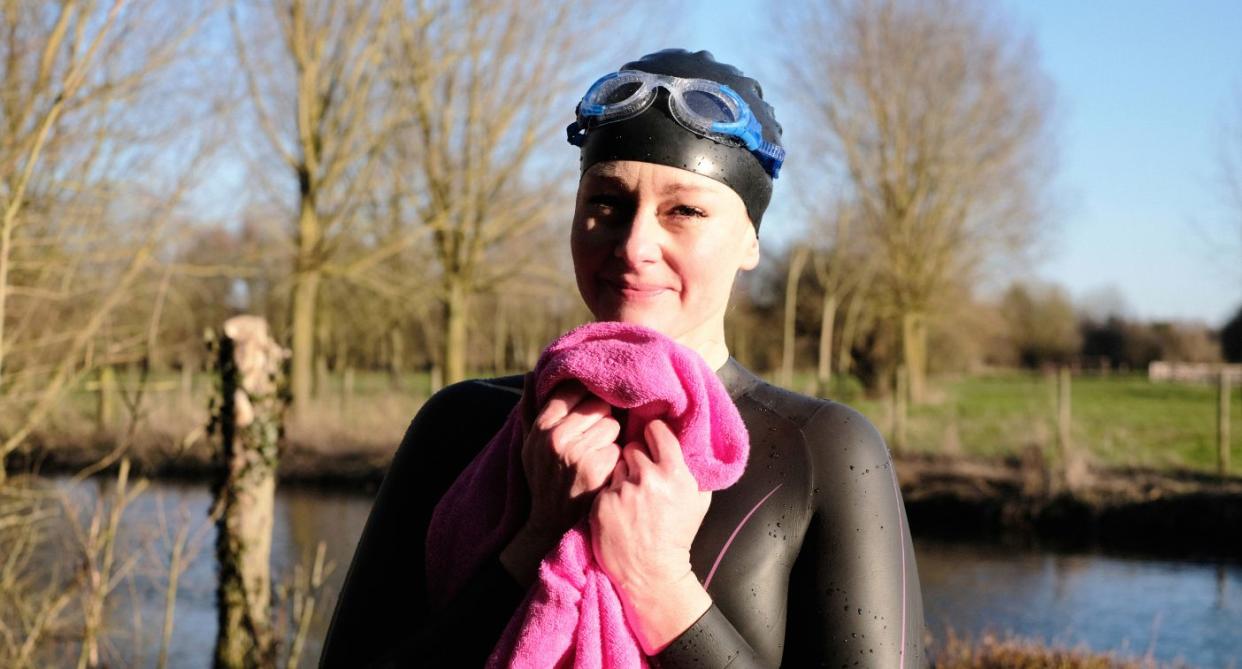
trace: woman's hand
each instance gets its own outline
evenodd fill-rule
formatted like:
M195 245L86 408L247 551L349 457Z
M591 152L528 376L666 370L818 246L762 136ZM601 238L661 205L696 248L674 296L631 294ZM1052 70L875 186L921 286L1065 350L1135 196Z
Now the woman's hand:
M501 562L523 586L533 582L539 562L556 544L564 533L588 512L593 495L604 486L615 467L620 455L620 448L616 441L621 427L611 414L611 406L575 381L557 387L534 419L522 447L523 469L531 492L531 512L525 525L501 554ZM524 392L533 393L533 387L529 382Z
M652 421L645 430L646 445L635 442L625 446L608 486L597 495L591 512L591 535L595 557L618 591L630 625L647 655L655 655L694 623L711 606L711 599L693 572L690 563L690 547L710 504L711 492L702 492L686 464L678 441L664 421Z

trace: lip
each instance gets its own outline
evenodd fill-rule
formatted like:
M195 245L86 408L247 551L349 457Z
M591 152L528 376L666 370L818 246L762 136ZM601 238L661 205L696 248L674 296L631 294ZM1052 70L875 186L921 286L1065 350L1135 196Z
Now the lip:
M668 287L661 285L607 277L600 277L600 283L629 300L642 300L651 299L670 291Z

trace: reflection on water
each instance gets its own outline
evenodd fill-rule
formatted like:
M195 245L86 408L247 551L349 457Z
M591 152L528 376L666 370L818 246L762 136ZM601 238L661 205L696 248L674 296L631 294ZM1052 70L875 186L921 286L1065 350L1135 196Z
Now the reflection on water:
M987 545L915 541L928 627L940 639L947 628L975 636L986 629L1141 656L1150 649L1161 660L1181 658L1199 667L1242 667L1242 567L1118 558L1084 554L1060 554ZM157 482L128 509L119 554L140 550L144 564L130 584L119 587L110 605L110 656L121 666L153 666L159 649L169 538L179 523L204 524L211 500L208 485ZM370 495L284 487L278 491L272 560L274 581L289 580L296 564L309 565L319 541L326 541L328 561L337 566L327 579L301 665L314 667L334 602L370 507ZM216 629L214 528L205 527L198 554L180 581L169 667L210 667ZM87 482L72 492L87 503L107 482Z
M127 509L117 555L141 554L141 559L131 583L118 587L109 602L109 640L118 666L154 666L159 649L172 536L179 522L204 528L195 558L180 578L168 667L211 667L217 624L215 601L216 572L214 527L204 526L212 499L208 484L156 482ZM327 562L336 567L325 579L325 588L317 607L300 665L310 668L316 664L333 605L369 511L371 497L361 494L286 487L278 489L272 547L273 584L291 583L295 565L310 566L319 541L325 541ZM82 508L89 508L101 488L111 485L107 480L85 482L72 492ZM276 612L273 622L289 626L289 621Z
M1180 658L1198 667L1242 666L1242 566L1132 559L1086 554L1059 554L981 545L947 544L920 540L916 545L927 622L936 638L943 638L946 628L975 635L987 630L1038 638L1070 646L1084 645L1099 651L1115 650L1138 657L1149 653L1163 662Z

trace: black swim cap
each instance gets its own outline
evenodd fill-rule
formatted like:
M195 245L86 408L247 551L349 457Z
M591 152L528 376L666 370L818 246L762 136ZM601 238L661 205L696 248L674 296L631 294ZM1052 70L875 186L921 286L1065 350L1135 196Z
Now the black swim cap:
M758 158L745 147L727 145L699 135L684 127L672 117L668 107L668 92L660 88L655 104L636 116L596 127L586 134L581 151L581 173L597 163L612 160L630 160L668 165L704 175L727 185L741 197L756 231L772 195L772 180ZM676 77L705 79L726 85L741 96L762 126L764 140L780 147L782 131L771 106L764 100L760 85L733 66L718 62L709 51L690 52L682 49L666 49L626 64L620 70L635 70Z

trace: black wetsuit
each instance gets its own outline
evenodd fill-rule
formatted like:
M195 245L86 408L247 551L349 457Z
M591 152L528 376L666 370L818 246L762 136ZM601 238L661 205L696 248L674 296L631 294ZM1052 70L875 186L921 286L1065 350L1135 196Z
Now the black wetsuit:
M718 373L728 388L750 433L751 449L746 472L733 487L713 493L711 506L692 545L692 566L714 600L711 609L654 660L659 667L911 667L922 666L923 605L904 511L886 447L877 430L858 412L842 404L791 393L760 380L731 359ZM433 507L462 470L496 432L520 396L522 376L455 384L432 396L411 424L381 487L343 587L321 658L321 666L481 666L525 594L494 556L446 610L429 611L424 580L425 536Z

